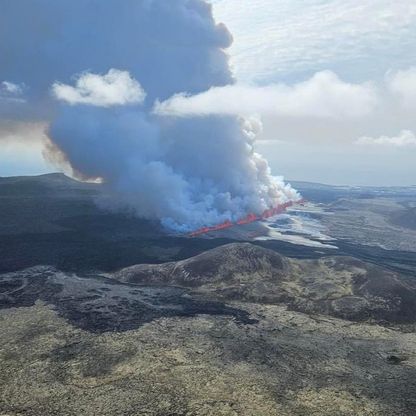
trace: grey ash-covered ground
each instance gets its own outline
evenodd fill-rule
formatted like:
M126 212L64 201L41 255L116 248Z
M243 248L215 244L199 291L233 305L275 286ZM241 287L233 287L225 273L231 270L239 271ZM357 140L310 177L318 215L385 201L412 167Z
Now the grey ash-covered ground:
M347 239L341 242L350 250L327 251L270 241L255 244L237 243L229 238L191 239L164 235L158 226L124 214L109 213L98 208L96 202L103 195L98 185L76 183L60 175L48 175L38 178L5 178L0 180L0 316L0 416L90 415L197 416L237 415L246 416L412 416L416 414L416 282L410 252L388 250L366 244L355 245ZM411 189L399 209L394 208L385 219L393 227L412 227ZM325 188L326 204L345 198ZM386 203L381 201L376 207L378 221ZM371 239L385 238L377 231ZM355 208L366 202L355 202Z
M63 273L49 267L36 267L18 272L0 275L0 309L33 306L38 300L52 306L57 313L65 318L74 325L91 332L124 331L137 328L146 323L162 317L179 316L190 317L202 314L233 316L237 321L244 323L253 323L247 312L224 305L223 303L196 298L185 289L173 286L139 286L115 282L109 279L98 276L80 276Z

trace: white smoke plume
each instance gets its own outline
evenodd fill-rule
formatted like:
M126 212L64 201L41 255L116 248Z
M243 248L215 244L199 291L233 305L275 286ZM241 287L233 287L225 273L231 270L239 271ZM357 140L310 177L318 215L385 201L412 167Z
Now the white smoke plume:
M55 147L63 153L75 171L88 178L102 178L122 203L132 208L141 217L160 220L167 228L179 231L188 231L204 226L240 218L250 212L261 213L266 209L299 197L297 193L280 179L272 176L266 160L253 151L256 123L242 120L233 115L213 115L179 118L155 114L152 109L156 100L161 102L178 93L199 94L211 88L233 84L225 50L231 43L231 36L223 25L215 23L210 5L201 0L106 0L74 0L70 2L39 0L29 0L23 8L20 2L7 2L0 16L0 25L17 22L13 38L0 38L0 56L14 56L0 71L0 78L24 83L29 86L27 98L33 107L26 110L26 117L47 117L51 119L49 135ZM40 24L48 30L39 31ZM44 110L39 114L39 102Z

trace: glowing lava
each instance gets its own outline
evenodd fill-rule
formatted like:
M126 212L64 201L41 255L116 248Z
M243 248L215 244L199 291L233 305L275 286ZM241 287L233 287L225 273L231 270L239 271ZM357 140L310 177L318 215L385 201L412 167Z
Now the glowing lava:
M258 215L254 213L250 213L246 216L234 222L228 220L223 223L212 226L203 227L194 231L189 234L189 237L194 237L214 231L224 230L235 226L248 224L266 219L282 213L286 211L290 207L296 204L303 204L307 201L301 199L297 201L289 201L285 203L269 209L265 210L262 214Z

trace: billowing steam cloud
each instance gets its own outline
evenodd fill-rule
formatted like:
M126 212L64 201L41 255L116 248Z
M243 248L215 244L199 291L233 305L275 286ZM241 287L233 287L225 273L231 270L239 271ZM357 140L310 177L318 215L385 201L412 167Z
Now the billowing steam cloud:
M64 154L74 171L85 177L102 178L123 203L133 208L139 216L158 219L168 228L185 231L243 217L250 212L260 213L269 208L299 197L297 193L280 179L272 177L266 160L252 150L256 125L232 115L213 115L178 118L155 114L153 108L156 100L161 102L178 93L198 94L212 87L224 86L233 83L224 49L230 45L231 37L224 26L215 24L209 5L202 0L106 0L73 0L69 2L52 2L45 0L29 0L23 8L13 2L7 2L0 17L0 25L17 22L13 38L0 40L0 56L13 56L0 74L0 78L28 84L28 100L35 106L28 114L36 114L37 103L43 102L50 118L49 136L57 149Z

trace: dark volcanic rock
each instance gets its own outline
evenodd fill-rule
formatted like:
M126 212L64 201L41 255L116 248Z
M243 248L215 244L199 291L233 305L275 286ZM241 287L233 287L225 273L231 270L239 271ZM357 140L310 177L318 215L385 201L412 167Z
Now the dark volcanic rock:
M33 306L38 299L43 300L47 300L54 296L62 290L62 285L48 281L48 279L55 273L51 270L43 267L36 267L31 270L23 271L17 275L13 274L0 275L0 309L24 306Z
M251 280L255 277L266 281L278 281L287 273L288 261L276 252L247 243L235 243L218 247L186 260L158 265L137 265L126 268L115 274L114 278L121 281L139 284L177 284L188 287L198 287L206 284L218 282L236 282L245 279Z
M38 267L0 276L0 309L33 306L38 299L53 305L59 314L70 321L73 325L92 332L123 331L134 329L139 327L145 323L163 317L192 317L200 314L233 316L240 323L250 324L254 322L245 311L230 307L221 302L197 298L184 289L175 287L138 287L113 281L99 276L80 277L75 275L68 275L49 267Z
M335 256L312 260L296 260L283 257L273 251L246 243L240 243L222 246L186 260L158 265L139 265L126 268L114 274L114 278L121 281L144 285L154 284L177 285L193 288L201 292L208 293L224 300L237 300L274 304L283 303L292 309L308 313L320 313L357 321L371 320L383 323L411 324L416 322L416 287L410 280L398 274L350 257Z
M244 301L267 304L284 304L291 309L310 314L324 314L355 321L368 321L386 324L414 324L416 320L416 284L400 275L350 257L328 257L316 260L297 260L285 258L273 251L246 243L225 245L208 251L186 260L158 265L141 265L133 266L110 275L113 279L93 275L85 277L65 274L52 268L38 267L0 276L0 308L6 308L33 305L38 299L54 305L58 312L79 327L97 332L132 329L163 316L194 316L198 314L229 315L244 323L251 323L247 313L224 304L229 301Z

